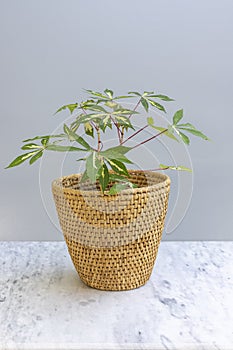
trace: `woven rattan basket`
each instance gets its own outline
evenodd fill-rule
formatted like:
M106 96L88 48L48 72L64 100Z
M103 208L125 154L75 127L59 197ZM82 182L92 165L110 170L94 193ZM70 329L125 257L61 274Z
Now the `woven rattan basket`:
M127 290L136 288L145 284L152 272L162 234L167 207L170 185L170 180L168 176L158 173L138 171L130 171L131 181L138 185L138 188L123 190L120 194L112 196L102 195L96 186L87 182L81 185L79 181L81 175L70 175L53 181L52 189L61 227L74 265L82 281L94 288L105 290Z

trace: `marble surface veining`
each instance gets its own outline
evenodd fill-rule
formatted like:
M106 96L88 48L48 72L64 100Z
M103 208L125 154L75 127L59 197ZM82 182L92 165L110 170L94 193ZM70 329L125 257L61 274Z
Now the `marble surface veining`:
M123 292L108 292L91 289L81 282L71 262L64 242L1 242L0 247L0 349L131 349L145 349L158 350L163 349L190 350L233 349L233 242L161 242L156 264L149 282L139 289Z

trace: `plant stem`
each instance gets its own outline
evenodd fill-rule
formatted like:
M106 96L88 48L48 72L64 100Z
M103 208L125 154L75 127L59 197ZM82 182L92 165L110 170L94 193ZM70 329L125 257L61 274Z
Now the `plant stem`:
M118 125L115 121L113 117L111 115L110 118L117 129L118 136L119 142L121 145L121 141L122 133Z
M141 99L140 97L140 99L137 103L133 110L134 112L136 110L140 103ZM129 119L130 119L132 115L133 114L129 115Z
M120 145L121 145L125 142L124 139L124 127L122 127L121 135L119 141L120 141ZM134 112L136 110L140 103L141 99L140 97L140 99L137 103L133 110ZM132 115L131 113L128 118L130 119Z
M126 139L125 138L125 142L124 140L121 144L123 144L128 141L128 140L132 138L142 131L146 128L148 127L148 123L147 125L143 127L133 134Z
M164 130L157 134L142 142L131 148L134 149L152 140L156 138L167 131L168 131L168 129L164 129Z
M100 152L102 143L100 137L100 130L97 126L97 129L95 130L97 130L98 144L97 148L97 152Z
M124 135L124 127L122 127L122 129L120 139L120 145L124 144L123 143Z
M170 167L166 167L164 168L151 169L147 169L144 171L155 171L164 170L168 170L169 168Z

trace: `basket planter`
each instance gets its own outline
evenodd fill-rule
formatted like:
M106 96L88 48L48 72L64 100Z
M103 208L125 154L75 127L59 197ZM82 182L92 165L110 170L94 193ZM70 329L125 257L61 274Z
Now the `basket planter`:
M138 188L123 190L120 194L112 196L103 196L92 183L79 184L80 175L70 175L53 181L52 189L61 227L74 265L82 281L93 288L104 290L127 290L136 288L145 284L150 277L153 268L162 234L169 196L170 180L168 176L159 173L136 171L130 171L132 182L137 184Z

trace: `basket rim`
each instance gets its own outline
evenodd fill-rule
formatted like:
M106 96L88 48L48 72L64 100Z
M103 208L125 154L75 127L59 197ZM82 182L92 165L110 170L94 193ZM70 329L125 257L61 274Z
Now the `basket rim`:
M120 192L122 194L142 193L158 189L165 186L169 186L171 182L170 177L167 175L156 171L156 172L151 171L147 170L129 170L128 168L128 172L134 174L148 174L152 175L156 178L157 177L161 177L161 181L157 183L141 187L135 188L125 189ZM77 193L86 192L90 194L105 196L110 197L116 196L119 194L113 195L104 195L101 191L95 190L90 190L86 191L81 189L77 189L66 187L62 185L63 181L70 178L82 176L81 175L80 173L77 174L72 174L60 177L52 181L52 187L61 190L61 189L71 193Z

